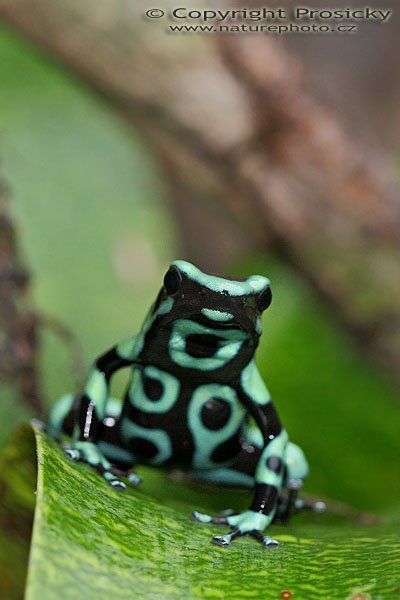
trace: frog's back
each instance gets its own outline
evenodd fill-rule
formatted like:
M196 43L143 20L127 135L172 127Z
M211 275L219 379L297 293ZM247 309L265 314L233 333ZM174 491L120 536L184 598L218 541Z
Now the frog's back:
M215 383L209 380L180 378L176 373L171 373L155 365L135 366L125 400L121 421L121 438L124 446L136 456L138 462L160 465L172 464L195 468L209 468L232 462L240 451L240 434L245 414L235 388L225 383Z
M171 463L186 465L195 468L210 468L233 462L241 450L240 441L241 430L245 417L245 410L239 396L241 374L253 357L258 342L259 313L256 309L257 296L255 291L269 290L267 278L252 277L242 281L230 280L204 274L192 265L178 261L179 269L173 265L165 278L164 285L139 336L137 360L126 396L121 421L121 437L123 445L136 456L138 461L158 465Z

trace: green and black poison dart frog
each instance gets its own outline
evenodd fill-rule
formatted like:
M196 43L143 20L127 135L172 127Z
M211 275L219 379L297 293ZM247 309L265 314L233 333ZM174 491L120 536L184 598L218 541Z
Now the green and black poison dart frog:
M139 333L119 343L97 359L90 373L82 394L63 396L51 410L48 429L53 436L69 435L72 441L65 449L70 458L83 461L96 468L112 487L125 489L124 478L133 485L140 483L140 478L129 470L136 464L182 468L192 477L203 481L254 488L254 496L248 509L236 514L214 516L193 512L196 521L230 526L229 533L211 538L219 546L227 546L238 536L250 535L267 547L274 547L279 543L262 532L273 521L286 521L292 512L307 506L295 497L309 469L301 448L290 442L255 363L255 353L261 333L261 315L271 302L270 281L265 277L256 275L240 280L206 274L189 262L178 260L172 263L164 279L164 284ZM109 381L115 370L131 365L132 372L123 405L109 397Z

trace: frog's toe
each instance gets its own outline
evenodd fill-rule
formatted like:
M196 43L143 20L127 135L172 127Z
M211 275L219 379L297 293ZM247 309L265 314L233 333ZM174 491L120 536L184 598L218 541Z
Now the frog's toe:
M194 511L193 510L192 515L193 520L204 523L210 523L212 518L210 515L199 513L198 511Z
M222 547L228 547L232 541L238 537L239 537L243 534L239 531L239 529L234 528L230 533L222 535L217 536L213 536L212 541L213 543Z
M275 548L279 546L279 542L269 536L264 536L260 531L256 530L249 532L249 536L250 535L255 539L259 541L265 548L271 549Z
M41 420L36 418L32 418L30 421L30 424L40 430L46 432L46 424L42 421Z
M135 487L141 484L143 480L144 479L135 473L128 473L127 478L130 484Z
M241 531L237 528L234 529L225 535L215 536L211 539L213 543L222 547L228 547L232 541L237 538L245 535L249 535L258 541L262 544L264 548L271 549L275 548L279 546L279 542L269 536L264 536L261 532L257 530L246 532Z
M64 447L64 452L66 456L70 459L75 461L79 461L81 457L79 450L71 447L66 447L68 446Z
M268 536L263 536L263 540L262 543L264 547L271 549L278 547L280 545L278 541Z
M228 521L226 516L213 516L201 513L194 511L192 514L193 519L202 523L208 523L225 525L229 522Z
M115 476L120 477L127 479L131 486L135 487L139 485L143 480L140 476L135 473L130 473L132 472L122 470L114 466L113 466L108 469L109 473L110 472L115 475Z
M118 490L122 491L126 489L126 484L120 480L116 479L110 479L106 478L110 486L117 490Z
M214 536L213 535L212 541L213 543L222 547L226 547L230 545L231 539L231 535L229 534L224 534L226 535Z
M219 516L223 517L227 517L232 516L237 513L232 509L228 509L230 508L220 511Z
M119 479L113 472L113 467L105 468L100 462L96 467L97 470L107 482L111 487L119 491L122 491L126 489L126 484Z

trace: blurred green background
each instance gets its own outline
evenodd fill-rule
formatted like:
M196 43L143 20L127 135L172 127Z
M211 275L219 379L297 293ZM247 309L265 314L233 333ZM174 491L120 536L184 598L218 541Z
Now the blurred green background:
M68 75L4 28L0 30L0 158L4 176L12 192L12 212L18 228L20 245L33 276L32 294L38 311L58 317L75 331L83 346L87 369L94 357L116 341L136 331L157 292L169 260L180 257L176 226L168 208L168 196L159 166L139 137L135 139L100 101ZM264 319L264 334L257 360L292 440L302 446L312 467L306 490L383 514L400 512L400 480L398 476L399 437L398 433L399 395L384 376L362 358L345 333L296 274L273 256L246 256L228 268L231 274L265 273L272 281L274 302ZM42 332L41 367L46 400L50 404L59 395L74 388L67 348L53 333ZM18 423L32 416L3 384L0 408L0 440L2 445ZM123 378L118 379L115 389L122 392Z

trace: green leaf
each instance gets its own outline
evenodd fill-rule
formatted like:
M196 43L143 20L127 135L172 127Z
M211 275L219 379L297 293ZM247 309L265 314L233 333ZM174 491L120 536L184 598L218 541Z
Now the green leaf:
M281 598L284 591L291 592L295 600L350 598L396 598L400 592L398 524L388 523L377 526L356 526L353 522L324 515L304 515L286 526L273 526L269 532L282 543L276 550L265 550L252 539L243 538L235 541L229 549L223 549L211 544L210 535L221 530L216 526L209 527L190 520L192 509L215 511L229 507L246 507L249 493L189 486L186 482L169 480L162 472L145 468L140 471L145 480L141 487L123 492L114 491L88 466L67 461L58 445L35 428L38 462L37 500L27 585L26 600L63 600L81 598L112 599L151 598ZM6 451L2 463L9 465L2 472L3 492L8 489L7 496L17 498L21 506L32 510L34 457L31 428L24 426ZM28 454L31 462L30 476L26 476ZM8 510L17 514L8 503ZM3 597L18 598L10 594Z
M30 426L23 426L18 430L10 444L4 449L0 458L0 598L10 600L17 600L23 596L33 518L35 507L36 468L35 440Z

